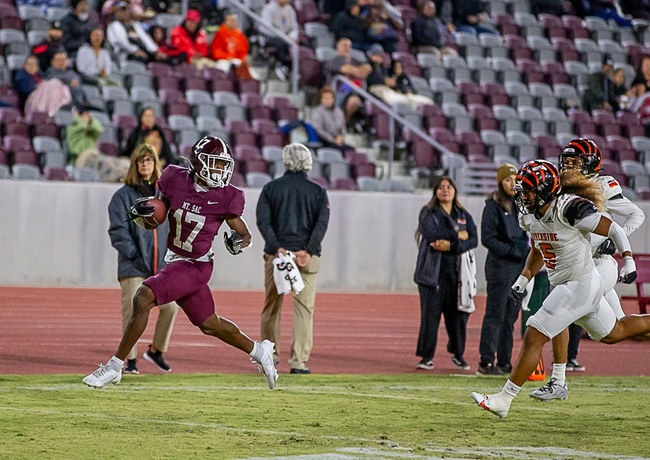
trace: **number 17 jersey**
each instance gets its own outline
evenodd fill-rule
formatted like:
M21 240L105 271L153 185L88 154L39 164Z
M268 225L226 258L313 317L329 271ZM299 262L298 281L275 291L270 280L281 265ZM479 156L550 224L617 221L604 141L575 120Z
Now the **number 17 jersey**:
M158 182L160 191L168 198L170 205L168 216L170 230L167 242L167 248L175 254L183 258L199 259L207 255L211 256L212 243L224 220L243 215L245 200L243 191L231 185L221 188L203 189L194 182L190 170L170 164L163 172Z

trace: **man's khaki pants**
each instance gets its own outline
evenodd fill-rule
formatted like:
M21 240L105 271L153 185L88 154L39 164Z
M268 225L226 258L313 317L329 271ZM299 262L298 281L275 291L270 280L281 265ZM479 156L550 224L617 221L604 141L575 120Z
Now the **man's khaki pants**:
M179 308L175 301L170 303L159 306L159 315L156 324L152 345L163 353L167 351L173 327L174 321L178 312ZM120 279L121 291L121 301L122 307L121 311L122 317L122 328L125 329L133 314L133 298L137 290L142 284L145 278L139 277ZM137 342L129 353L126 359L137 359Z
M293 338L290 351L289 364L292 369L305 369L313 346L313 318L315 303L315 287L316 277L320 264L318 256L312 256L308 264L299 270L306 287L298 294L293 294L294 305L293 324ZM265 302L261 317L261 337L275 342L276 346L275 360L279 359L280 349L279 342L281 334L280 327L281 312L284 296L278 294L273 275L273 263L274 255L265 254L265 287L266 295Z

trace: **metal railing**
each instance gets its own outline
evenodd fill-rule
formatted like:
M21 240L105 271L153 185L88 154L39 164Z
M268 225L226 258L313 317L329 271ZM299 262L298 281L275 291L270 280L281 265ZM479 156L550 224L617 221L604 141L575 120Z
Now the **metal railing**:
M297 104L299 87L299 44L285 33L275 29L273 25L266 21L254 11L242 2L238 0L228 0L227 4L232 7L236 8L244 13L254 21L258 27L263 26L270 30L273 30L277 37L290 46L292 59L291 88L293 102Z
M339 74L332 78L331 84L333 88L338 88L338 84L345 84L350 90L363 97L367 103L371 103L389 116L389 140L388 171L384 178L387 182L391 180L393 165L395 154L395 121L399 122L404 128L408 128L411 132L443 154L456 156L456 153L452 152L443 145L431 138L429 134L408 120L402 115L391 107L364 89L356 85L353 81L346 77ZM453 177L452 170L449 175L457 182L457 178Z

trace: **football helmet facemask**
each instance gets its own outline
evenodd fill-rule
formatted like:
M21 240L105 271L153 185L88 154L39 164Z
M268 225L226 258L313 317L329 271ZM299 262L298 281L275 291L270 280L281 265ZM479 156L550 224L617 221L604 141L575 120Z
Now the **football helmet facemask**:
M558 168L550 162L545 160L533 160L525 163L517 173L515 185L515 199L519 212L523 214L535 214L548 203L558 196L561 190L560 177Z
M559 157L559 168L562 172L573 169L577 170L582 174L586 176L594 176L600 172L602 165L602 156L599 148L593 140L584 138L578 138L570 141L565 147Z
M225 141L220 138L213 136L205 136L194 144L192 148L190 160L192 168L197 177L201 179L208 188L222 188L227 186L231 180L234 169L234 162L230 148Z

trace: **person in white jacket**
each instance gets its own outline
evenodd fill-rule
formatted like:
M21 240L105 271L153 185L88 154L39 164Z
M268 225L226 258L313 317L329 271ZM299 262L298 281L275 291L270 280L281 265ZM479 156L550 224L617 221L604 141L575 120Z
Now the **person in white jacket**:
M163 60L167 58L166 54L161 52L150 36L145 31L140 22L136 21L131 21L131 15L128 2L120 2L115 7L115 19L107 26L107 39L115 51L119 53L126 53L129 59L145 62L152 60Z
M264 26L260 26L260 31L266 39L265 45L274 49L273 56L278 61L275 69L277 75L281 80L285 80L291 67L292 62L290 45L282 39L276 35L276 31L284 33L297 43L299 40L299 29L296 12L290 4L290 0L272 0L265 5L261 12L261 16L265 23L272 24L272 29Z

